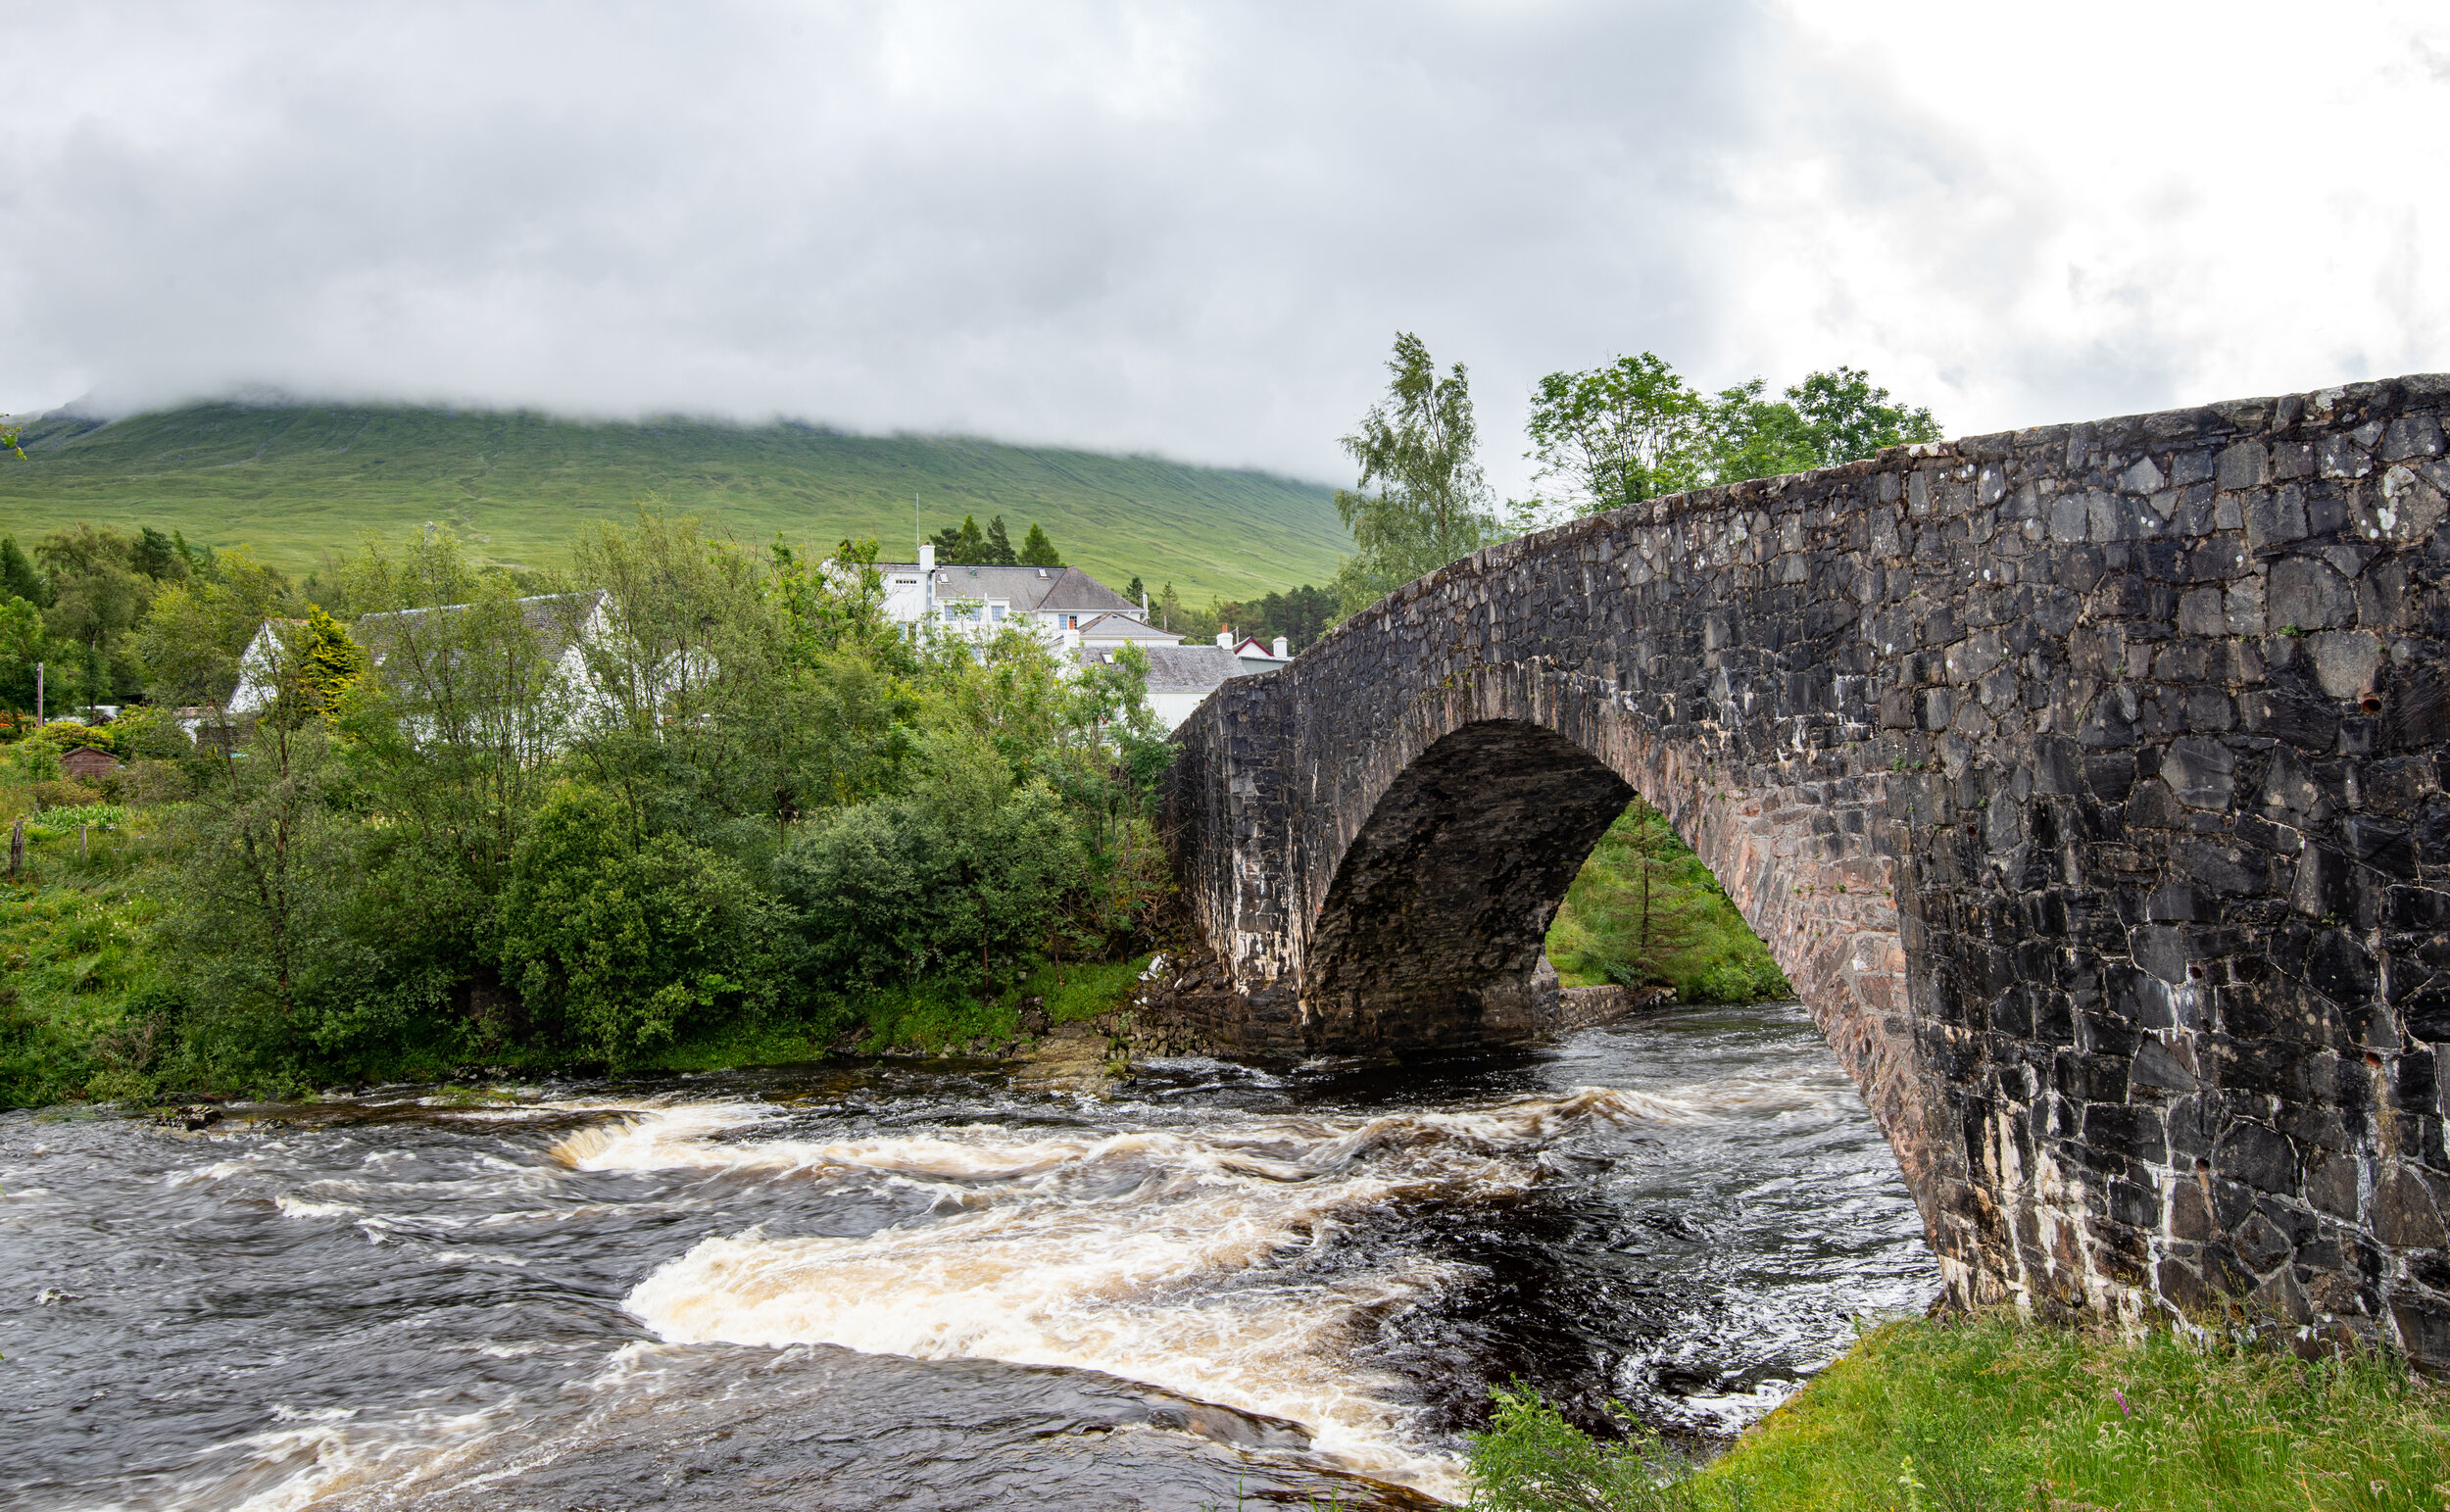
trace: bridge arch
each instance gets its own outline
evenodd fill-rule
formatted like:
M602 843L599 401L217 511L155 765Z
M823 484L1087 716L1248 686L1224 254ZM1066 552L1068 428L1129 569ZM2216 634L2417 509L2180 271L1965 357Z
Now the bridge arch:
M2123 1315L2244 1296L2290 1322L2391 1340L2423 1362L2450 1368L2450 377L2429 376L1898 450L1847 466L1655 501L1482 551L1381 600L1277 673L1226 683L1179 731L1164 816L1199 954L1148 1005L1244 1043L1361 1049L1503 1038L1536 1013L1531 929L1629 789L1662 808L1771 947L1889 1137L1954 1293Z

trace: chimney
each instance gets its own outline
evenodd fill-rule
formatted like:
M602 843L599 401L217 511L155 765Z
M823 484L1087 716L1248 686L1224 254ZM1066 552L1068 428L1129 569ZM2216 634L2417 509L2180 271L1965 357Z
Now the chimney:
M933 542L922 542L919 547L919 568L921 579L921 616L925 617L928 611L933 609L935 601L935 561L936 549Z
M1221 649L1232 650L1236 643L1229 627L1220 629L1216 637L1216 645Z
M1278 659L1289 659L1289 642L1287 637L1279 635L1275 638L1273 644L1273 655Z

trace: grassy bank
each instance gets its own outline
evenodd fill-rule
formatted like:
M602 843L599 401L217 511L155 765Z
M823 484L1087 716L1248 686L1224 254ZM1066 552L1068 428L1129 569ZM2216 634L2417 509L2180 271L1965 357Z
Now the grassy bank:
M1582 1436L1536 1399L1508 1396L1475 1449L1476 1507L1485 1511L1761 1512L1836 1508L1966 1512L1984 1509L2227 1512L2435 1509L2450 1503L2450 1394L2372 1356L2305 1360L2270 1344L2195 1343L2162 1331L2135 1341L2000 1316L1893 1323L1876 1330L1718 1460L1695 1472L1640 1439L1610 1445Z

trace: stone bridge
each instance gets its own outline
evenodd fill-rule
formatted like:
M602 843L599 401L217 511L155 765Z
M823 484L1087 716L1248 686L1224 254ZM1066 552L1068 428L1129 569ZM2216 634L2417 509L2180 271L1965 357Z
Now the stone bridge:
M1181 728L1165 816L1192 923L1210 951L1176 963L1151 1004L1243 1045L1400 1052L1530 1036L1554 1021L1542 936L1593 841L1636 792L1668 814L1768 943L1890 1139L1954 1295L2132 1317L2243 1297L2292 1322L2396 1341L2423 1363L2450 1367L2450 1172L2436 1047L2450 1039L2450 470L2442 430L2450 376L2426 376L1893 450L1866 463L1658 500L1484 550L1382 600L1277 673L1227 683Z

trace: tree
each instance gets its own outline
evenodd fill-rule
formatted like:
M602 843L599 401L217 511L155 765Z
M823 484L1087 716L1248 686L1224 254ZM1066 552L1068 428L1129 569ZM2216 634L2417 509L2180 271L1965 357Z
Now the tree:
M133 569L157 580L172 580L186 575L186 561L172 538L153 526L144 526L130 552L129 564Z
M1398 332L1388 367L1391 377L1387 404L1372 407L1356 431L1340 442L1360 468L1355 489L1338 491L1334 502L1357 548L1337 574L1338 597L1345 612L1351 612L1391 591L1481 547L1492 532L1489 492L1477 460L1477 428L1464 366L1456 363L1442 379L1424 343L1413 333Z
M966 514L959 527L946 527L930 538L937 548L939 561L946 564L991 564L990 549L987 538L980 530L973 515Z
M1019 564L1019 559L1012 546L1003 517L999 514L991 519L985 538L985 551L980 564L1008 565Z
M529 1004L561 1019L564 1032L591 1053L617 1065L732 1013L757 1000L757 984L775 978L757 959L767 931L767 908L739 868L722 856L669 834L630 844L615 801L598 790L571 784L550 794L519 844L504 904L503 973Z
M982 977L1041 944L1080 862L1079 840L1055 797L1043 783L1015 783L1007 760L991 741L950 730L931 735L910 792L831 811L800 830L773 867L778 892L800 920L815 978L828 991L911 984L977 965Z
M1541 477L1557 481L1561 497L1578 514L1592 514L1693 487L1704 478L1707 406L1661 358L1646 352L1583 373L1552 372L1539 381L1528 429Z
M1051 568L1060 567L1065 564L1048 535L1038 523L1032 522L1019 557L1019 564Z
M1289 649L1298 653L1316 641L1334 619L1335 599L1324 590L1308 584L1290 591L1272 591L1255 604L1237 607L1251 633L1266 641L1281 635L1289 642Z
M278 572L255 561L252 553L242 548L220 556L215 575L196 574L161 589L135 640L151 698L170 707L194 706L222 713L239 681L241 657L266 622L281 615L291 600L287 582Z
M51 587L12 537L0 536L0 589L40 609L50 607Z
M1582 515L1697 487L1800 471L1869 458L1888 446L1939 439L1939 429L1928 410L1898 406L1858 367L1812 372L1778 399L1764 399L1765 383L1756 376L1704 400L1656 355L1644 353L1585 373L1550 373L1538 385L1529 429L1541 477L1556 484L1557 501ZM1515 508L1515 532L1536 525L1541 506L1535 501Z
M1831 465L1870 458L1887 447L1940 440L1941 430L1928 409L1893 406L1888 390L1872 386L1865 370L1841 366L1833 371L1815 371L1788 390L1786 396L1808 427L1818 454L1818 465Z
M47 640L40 610L34 605L16 595L0 596L0 707L13 714L32 711L35 702L36 665L45 659Z
M1657 810L1637 797L1604 834L1571 885L1548 933L1547 951L1561 972L1630 986L1671 986L1684 1000L1748 1000L1785 996L1790 991L1765 947L1742 920L1713 875Z
M1136 574L1128 581L1122 596L1138 605L1146 596L1146 589L1142 578Z
M1806 421L1789 402L1763 399L1764 381L1757 377L1720 392L1710 409L1708 446L1711 480L1721 483L1807 470L1819 464L1819 447Z
M1175 630L1184 617L1184 607L1173 585L1168 581L1162 585L1154 605L1160 628L1170 631Z

